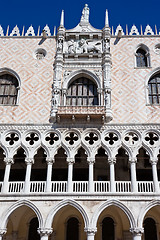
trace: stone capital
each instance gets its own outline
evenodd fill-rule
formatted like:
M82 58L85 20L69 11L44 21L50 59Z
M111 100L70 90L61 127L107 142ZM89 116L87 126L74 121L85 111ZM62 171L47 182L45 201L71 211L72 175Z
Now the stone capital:
M74 164L75 162L75 158L73 157L67 157L67 160L68 164Z
M130 228L130 232L135 235L142 235L144 232L144 228Z
M13 158L4 158L4 163L5 161L6 165L14 164L14 162Z
M48 164L53 164L55 161L55 159L51 157L47 157L46 160L47 164L50 165Z
M34 164L34 158L25 158L25 162L27 165L32 164Z
M49 236L51 233L52 235L53 229L51 228L40 228L36 231L41 235L39 236Z
M90 164L94 164L95 162L95 157L87 157L87 162Z
M88 235L95 235L96 231L97 233L97 228L85 228L84 230L87 234Z
M116 162L116 157L112 157L108 158L108 162L111 166L111 164L115 164Z
M158 158L151 158L150 161L151 165L156 165L158 161Z
M135 157L131 158L129 158L129 163L132 164L133 163L137 163L137 158Z
M0 229L0 236L4 236L2 235L6 234L7 230L8 229Z

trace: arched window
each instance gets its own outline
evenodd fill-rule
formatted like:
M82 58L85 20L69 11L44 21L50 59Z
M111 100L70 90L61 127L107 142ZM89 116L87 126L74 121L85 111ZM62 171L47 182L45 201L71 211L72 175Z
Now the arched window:
M148 83L149 91L149 103L152 104L160 104L160 73L157 74L152 77L151 78Z
M71 83L69 86L67 94L67 105L73 106L77 106L98 105L98 101L97 86L91 80L84 77L81 77Z
M146 218L144 221L144 240L157 240L157 233L156 224L154 220L155 219L150 218Z
M107 240L105 239L110 240L114 240L115 238L114 226L114 222L112 218L108 217L107 217L103 219L102 224L102 240Z
M15 105L17 102L18 86L19 86L17 78L10 74L4 74L0 75L0 104L9 105Z
M148 67L149 65L149 60L147 58L147 53L144 49L140 48L136 51L136 61L137 67Z
M79 240L79 222L77 218L73 217L71 218L67 221L67 235L66 240Z
M28 240L34 240L32 239L36 240L40 240L40 236L37 231L38 227L39 227L38 218L36 217L32 219L31 220L29 226Z

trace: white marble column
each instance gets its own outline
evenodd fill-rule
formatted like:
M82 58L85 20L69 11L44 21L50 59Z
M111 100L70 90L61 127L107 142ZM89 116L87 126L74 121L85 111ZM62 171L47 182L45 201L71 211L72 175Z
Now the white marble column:
M94 177L93 170L95 169L93 169L95 161L95 158L88 157L87 159L89 166L89 175L88 190L90 192L94 192Z
M157 171L157 160L153 160L153 162L151 159L152 170L153 180L154 190L155 192L159 192L159 185Z
M30 191L30 182L31 172L32 164L34 164L34 159L32 158L26 158L25 161L27 165L26 171L25 182L24 187L24 191L25 193L29 193Z
M73 165L75 161L74 158L67 158L68 166L68 183L67 184L68 188L67 186L68 192L73 192L73 185L72 181L73 177Z
M91 228L89 229L85 229L85 231L87 235L87 240L94 240L95 233L97 232L97 229L93 229Z
M144 229L142 228L133 228L135 229L130 229L131 234L132 232L133 240L141 240L142 238L142 234L144 233Z
M4 161L6 164L4 177L3 184L2 192L5 193L9 192L8 191L9 183L9 178L10 174L11 166L14 162L13 158L5 158Z
M116 192L115 177L115 170L114 166L116 162L116 158L110 158L109 157L108 162L110 166L110 192Z
M49 235L52 234L53 229L51 227L50 229L46 228L42 228L37 230L40 235L40 239L43 240L48 240Z
M47 173L46 188L46 192L51 192L52 182L52 169L53 163L56 161L52 158L48 158L46 159L47 165Z
M136 175L136 165L137 159L135 158L131 158L133 159L129 159L130 164L131 176L131 191L134 192L138 192L137 178Z
M3 238L3 235L5 235L7 231L7 229L0 229L0 240L4 239Z

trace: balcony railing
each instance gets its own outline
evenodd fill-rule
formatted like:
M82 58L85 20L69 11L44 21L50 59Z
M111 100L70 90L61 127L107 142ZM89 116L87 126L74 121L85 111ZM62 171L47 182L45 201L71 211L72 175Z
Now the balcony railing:
M98 194L103 193L111 193L110 186L110 182L108 181L94 181L93 186L93 192ZM25 193L25 182L9 182L8 185L8 190L5 189L5 193L9 194L16 193L21 193L21 194ZM44 181L31 181L30 184L30 194L41 193L45 193L46 191L46 182ZM51 184L50 192L53 193L66 193L67 191L67 181L52 181ZM72 184L72 192L75 193L89 193L88 187L88 181L73 181ZM129 193L132 191L131 188L131 182L129 181L116 181L115 184L116 193ZM138 189L138 193L150 193L154 192L154 189L153 182L143 181L138 181L137 183ZM3 182L0 182L0 191L2 194L3 190Z
M96 115L105 115L106 108L103 106L98 106L94 105L96 106L59 106L58 109L58 115L93 115L91 114Z

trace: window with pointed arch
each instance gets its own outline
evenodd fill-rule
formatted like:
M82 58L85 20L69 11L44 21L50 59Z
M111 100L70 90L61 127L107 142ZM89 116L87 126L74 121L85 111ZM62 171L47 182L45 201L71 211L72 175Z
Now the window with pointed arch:
M8 73L5 73L0 75L0 104L3 105L13 105L17 104L17 97L18 93L19 85L18 81L16 77Z
M87 106L98 105L98 100L97 87L95 83L89 79L85 77L81 77L75 80L69 85L67 93L67 105L70 106Z
M144 48L140 47L136 50L136 67L141 68L146 67L150 67L149 51Z
M156 74L150 78L149 82L148 80L148 85L149 99L149 103L152 104L160 104L160 73L159 73L157 74Z

